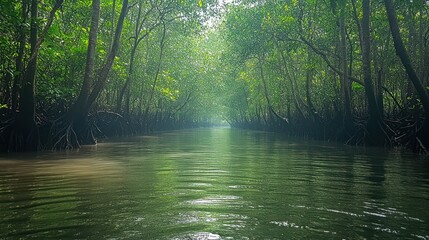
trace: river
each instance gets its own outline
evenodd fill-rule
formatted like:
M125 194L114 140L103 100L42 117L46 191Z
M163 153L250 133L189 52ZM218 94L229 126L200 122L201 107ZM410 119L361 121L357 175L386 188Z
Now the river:
M363 148L311 141L287 139L278 134L225 128L214 128L164 132L146 136L112 140L93 146L87 146L77 151L0 155L0 239L254 239L429 239L429 161L423 157L393 149Z

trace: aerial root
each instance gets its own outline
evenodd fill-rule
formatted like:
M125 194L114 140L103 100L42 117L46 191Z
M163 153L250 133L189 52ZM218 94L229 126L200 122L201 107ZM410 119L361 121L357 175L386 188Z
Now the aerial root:
M99 134L105 137L111 135L122 135L126 134L131 131L130 129L130 125L128 121L125 117L118 113L109 111L98 111L90 115L89 115L91 126L91 130L95 130ZM91 131L92 139L93 137L95 140L94 131ZM113 125L116 128L112 128ZM125 128L126 125L129 128Z
M348 133L349 136L347 141L344 143L347 145L359 145L363 143L365 138L365 133L367 132L365 127L365 123L362 121L356 121L354 124L356 128L356 130L352 133ZM347 130L342 130L345 131Z
M52 150L59 149L65 149L69 150L75 148L80 148L80 144L78 138L78 137L73 127L73 121L62 118L55 120L51 127L49 136L50 136L48 143L56 142L49 146Z
M424 145L419 138L420 137L416 137L416 139L422 152L426 155L429 155L429 153L427 149Z
M12 117L0 123L0 151L15 152L30 151L34 151L40 148L40 140L38 126L34 125L30 129L24 128L17 122L17 118Z

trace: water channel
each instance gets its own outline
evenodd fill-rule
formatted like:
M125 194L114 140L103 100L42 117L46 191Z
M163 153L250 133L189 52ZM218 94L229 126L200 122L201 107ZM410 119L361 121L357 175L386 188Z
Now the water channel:
M112 140L75 151L0 155L0 239L255 239L429 239L429 161L423 157L393 149L365 148L302 140L291 140L278 134L225 128L214 128L164 132L146 136Z

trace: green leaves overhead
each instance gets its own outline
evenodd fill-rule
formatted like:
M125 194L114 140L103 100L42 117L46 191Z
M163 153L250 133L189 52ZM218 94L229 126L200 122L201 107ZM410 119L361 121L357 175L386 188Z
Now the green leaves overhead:
M240 55L241 58L245 59L253 57L264 50L268 38L267 34L263 30L263 23L264 15L262 11L257 7L250 8L246 8L236 7L231 10L226 19L225 23L225 27L227 30L226 35L227 41L231 44L231 48L235 49Z

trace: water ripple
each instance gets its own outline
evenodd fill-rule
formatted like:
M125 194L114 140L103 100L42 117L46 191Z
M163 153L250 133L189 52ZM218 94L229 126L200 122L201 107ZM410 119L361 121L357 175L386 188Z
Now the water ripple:
M156 133L151 136L130 138L76 151L0 156L0 239L218 239L429 239L429 214L427 208L429 204L429 165L412 154L373 148L358 148L339 145L301 140L291 140L272 133L226 129L196 129L166 133Z

